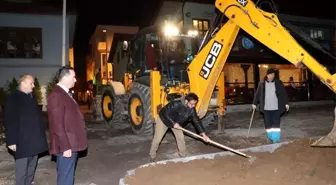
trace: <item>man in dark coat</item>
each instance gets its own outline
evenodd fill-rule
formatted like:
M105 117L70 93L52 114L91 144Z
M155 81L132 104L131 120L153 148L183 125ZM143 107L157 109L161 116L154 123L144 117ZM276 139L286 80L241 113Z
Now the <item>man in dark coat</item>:
M155 132L150 151L150 161L153 162L156 157L156 153L163 137L168 129L168 128L172 129L176 139L180 157L185 157L186 153L184 137L183 131L179 128L186 126L190 119L191 120L197 131L202 135L205 142L208 142L209 140L208 136L205 134L204 129L200 120L197 114L195 107L198 101L198 97L195 93L190 93L180 100L176 100L172 101L160 110L158 118L156 119Z
M59 82L50 94L48 98L48 112L49 124L50 154L57 156L57 185L74 185L74 177L76 164L78 157L78 152L86 150L87 146L86 127L83 116L79 108L79 106L73 98L69 90L74 86L76 81L74 68L64 66L59 71Z
M281 116L284 112L289 110L289 106L288 97L286 90L281 80L275 77L276 72L273 68L268 69L264 80L259 83L257 90L255 94L252 106L254 110L259 103L259 110L263 113L264 117L264 122L267 134L268 140L274 143L280 142L281 129L280 128L280 122Z
M16 167L16 185L31 185L33 181L38 160L38 154L48 151L48 145L41 112L36 100L32 95L32 93L34 86L34 77L28 74L22 76L19 81L19 88L9 96L5 106L4 115L4 122L6 141L8 148L14 152Z

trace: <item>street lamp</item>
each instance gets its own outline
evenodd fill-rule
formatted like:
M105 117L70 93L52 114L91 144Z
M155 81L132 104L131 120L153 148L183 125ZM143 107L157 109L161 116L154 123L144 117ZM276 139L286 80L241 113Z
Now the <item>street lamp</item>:
M66 65L65 61L66 57L65 50L66 45L65 43L66 37L66 33L65 35L66 31L66 0L63 0L63 12L62 19L63 17L62 24L62 66L65 66Z

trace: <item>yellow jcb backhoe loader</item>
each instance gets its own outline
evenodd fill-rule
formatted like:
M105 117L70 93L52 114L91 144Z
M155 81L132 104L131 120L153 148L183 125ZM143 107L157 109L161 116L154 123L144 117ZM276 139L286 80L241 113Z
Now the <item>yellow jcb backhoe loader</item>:
M199 101L196 107L199 116L203 118L208 111L211 98L214 97L214 90L217 90L217 109L221 114L224 103L224 78L223 69L240 28L264 45L293 64L298 67L304 67L308 69L318 77L327 86L336 94L336 74L332 75L304 49L298 43L285 27L280 22L276 14L266 12L260 9L251 0L216 0L215 5L217 9L221 12L216 19L213 27L208 31L198 52L190 64L187 65L187 81L174 81L167 79L162 70L151 70L147 76L141 76L137 78L135 72L133 84L130 90L130 97L128 101L128 113L133 127L135 131L144 133L145 132L151 133L153 126L154 120L158 115L158 110L168 103L172 96L182 96L189 92L195 92L199 97ZM336 146L336 122L334 127L329 135L313 144L315 146ZM226 16L228 20L224 25L222 20ZM164 52L159 49L158 53Z
M111 125L123 122L123 112L128 112L129 121L135 134L147 136L153 134L153 123L156 116L157 112L153 113L152 104L154 103L156 108L159 105L164 105L169 101L180 97L189 91L188 76L186 69L189 64L198 50L196 37L198 33L196 30L184 29L179 29L171 23L161 25L156 25L147 27L141 30L136 34L127 42L119 42L113 58L113 82L104 85L100 88L101 90L96 97L96 109L98 108L106 122ZM212 93L208 111L202 120L205 127L216 120L218 110L224 110L225 107L219 109L218 103L217 99L224 100L224 90L221 94L217 88ZM155 83L158 81L159 84L151 84L150 75L152 70L158 72L160 79L155 79ZM160 102L154 102L153 95L157 95L153 91L160 92L159 95ZM171 61L178 65L172 68ZM223 80L217 83L224 85L224 75ZM223 105L222 100L219 104Z

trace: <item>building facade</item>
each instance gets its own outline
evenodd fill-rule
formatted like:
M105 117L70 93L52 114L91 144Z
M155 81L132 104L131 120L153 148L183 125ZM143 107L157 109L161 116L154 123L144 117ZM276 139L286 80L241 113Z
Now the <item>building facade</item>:
M113 57L110 58L110 61L108 61L110 56L109 55L112 51L110 50L115 50L117 46L118 41L122 38L120 35L132 35L136 33L140 28L136 26L121 26L101 25L97 25L94 33L91 37L90 45L91 49L89 59L90 57L90 62L88 62L87 66L91 66L87 68L87 81L94 80L94 76L95 76L99 68L101 69L101 73L102 83L105 84L109 81L111 81L113 76L113 68L112 70Z
M280 79L284 82L290 98L291 102L304 101L312 101L329 100L334 98L334 93L318 80L316 76L306 69L296 67L291 63L276 54L243 31L240 31L230 54L224 68L226 92L226 97L228 104L249 104L251 103L259 81L263 79L268 68L274 68L278 70ZM156 19L155 24L162 24L167 21L188 29L198 29L200 44L206 32L214 21L216 14L216 9L213 4L187 2L183 3L174 1L165 1L162 6ZM329 52L335 54L335 20L326 20L297 16L279 14L280 20L288 22L298 28L311 39L318 42ZM300 40L300 37L293 37L298 40L299 44L311 54L316 60L327 68L331 73L335 73L335 59L321 54L322 52L317 50L305 42Z
M41 86L41 90L43 95L43 104L46 105L46 98L45 87L52 78L53 76L62 65L62 9L57 12L50 11L48 12L45 8L34 5L34 9L29 11L18 8L7 9L3 5L0 9L0 79L0 87L7 89L10 81L14 78L18 79L20 75L27 73L34 75L38 79ZM72 41L74 37L76 14L72 12L68 14L66 21L66 50L65 56L67 64L73 65L73 50ZM23 6L30 7L29 2L25 2ZM40 9L47 12L38 11ZM16 3L17 7L20 3Z

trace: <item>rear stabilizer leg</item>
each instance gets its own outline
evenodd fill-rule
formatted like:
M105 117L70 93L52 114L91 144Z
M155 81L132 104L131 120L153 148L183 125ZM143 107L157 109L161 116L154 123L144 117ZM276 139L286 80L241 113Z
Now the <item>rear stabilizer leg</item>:
M335 116L334 121L334 125L330 133L326 136L324 136L319 139L312 144L311 145L311 146L318 147L336 147L336 105L334 111Z

